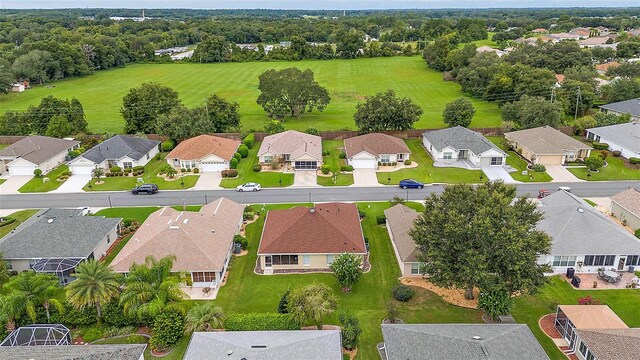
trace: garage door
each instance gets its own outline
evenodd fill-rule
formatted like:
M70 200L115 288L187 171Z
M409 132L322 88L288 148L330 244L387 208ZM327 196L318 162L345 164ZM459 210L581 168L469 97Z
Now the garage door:
M228 169L228 165L226 163L222 162L212 162L208 163L202 163L202 171L205 172L211 172L220 171Z
M295 161L294 165L296 170L316 170L317 168L317 161Z
M70 168L71 173L74 175L92 175L93 169L96 167L90 166L74 166Z
M28 165L24 166L10 166L9 169L9 174L13 176L15 176L34 175L34 170L37 168L33 165Z
M377 164L375 160L363 159L352 159L350 162L354 169L375 169Z

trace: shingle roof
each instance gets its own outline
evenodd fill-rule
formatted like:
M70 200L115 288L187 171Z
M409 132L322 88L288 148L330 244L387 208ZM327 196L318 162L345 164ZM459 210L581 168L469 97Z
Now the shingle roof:
M170 159L193 160L200 160L208 156L213 155L229 161L233 156L241 142L241 141L203 134L180 142L166 157Z
M0 250L6 259L60 258L67 257L73 257L84 258L91 254L99 243L121 222L122 218L107 218L95 216L81 216L81 209L45 209L30 218L6 236L0 240Z
M381 133L372 133L349 138L344 140L345 150L348 157L350 157L364 151L376 156L383 154L390 154L411 153L408 147L402 139Z
M630 188L611 197L611 200L635 215L640 217L640 190L634 188Z
M179 271L203 271L222 270L228 251L231 247L234 235L238 232L245 207L226 198L221 198L206 205L198 212L185 212L166 207L152 213L136 232L111 263L114 270L120 272L127 272L133 263L143 264L145 259L150 254L157 259L170 255L175 255L176 259L173 269Z
M392 240L396 247L400 257L403 262L417 262L419 251L415 242L409 234L415 220L419 215L419 213L401 203L383 211L386 217L387 226L392 235Z
M382 324L382 329L387 360L425 359L454 360L464 359L469 360L510 360L516 358L531 360L538 360L549 359L542 347L525 324L416 324L410 325L388 324Z
M640 122L636 121L631 122L588 129L587 131L601 137L601 142L611 141L632 151L640 153Z
M576 329L623 329L629 327L606 305L559 305L558 307L567 317L573 324Z
M506 155L506 153L482 135L479 133L460 126L433 131L426 131L423 135L435 149L439 151L447 147L451 147L458 150L462 150L467 149L478 155L492 149Z
M570 150L591 149L591 147L549 126L540 127L528 129L505 133L504 136L509 140L515 142L536 154L562 154L564 150Z
M28 346L0 347L0 358L7 359L55 360L111 360L115 359L122 360L139 360L147 346L143 344L132 344L130 345L74 345L52 346Z
M295 331L235 331L213 332L194 332L185 355L184 360L230 360L247 359L276 360L341 360L342 356L340 330L299 330Z
M322 146L320 137L292 130L290 130L265 137L262 142L258 152L258 157L268 152L278 155L283 154L289 154L292 160L306 153L320 161L322 158Z
M640 329L636 328L632 329L612 329L590 330L576 330L581 339L598 360L625 360L637 358L640 353Z
M612 103L600 106L600 108L614 111L620 113L628 113L636 117L640 116L640 98L637 98L628 100Z
M79 144L80 141L59 139L45 136L28 136L0 150L0 157L21 157L37 165L41 164L56 155L66 151Z
M583 200L565 191L557 191L541 200L538 210L544 213L544 218L538 223L537 228L547 233L552 239L551 255L618 254L640 254L640 240L628 232Z
M123 135L116 135L95 146L84 153L81 156L96 163L100 163L105 160L110 159L120 159L127 156L134 160L139 160L152 149L158 146L160 142L158 141Z
M312 209L300 206L288 209L276 210L270 210L267 214L259 248L258 254L337 254L345 252L364 254L366 250L358 211L355 204L337 203L318 204Z

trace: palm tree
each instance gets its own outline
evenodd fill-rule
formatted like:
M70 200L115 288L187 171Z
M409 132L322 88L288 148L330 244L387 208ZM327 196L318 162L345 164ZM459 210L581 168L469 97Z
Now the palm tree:
M102 315L102 306L118 296L120 284L120 276L111 269L107 264L93 260L89 260L80 264L72 275L77 278L66 287L66 294L68 302L75 307L79 309L83 309L88 306L95 306L97 312L98 320L101 321Z
M185 334L200 331L212 331L213 329L222 327L222 323L225 317L222 311L221 307L215 305L211 303L207 303L196 306L189 310L185 318Z
M23 293L14 291L4 296L0 297L0 319L5 325L6 330L9 332L13 331L16 327L16 320L20 318L24 315L26 311L26 306L25 308L26 301L25 297Z
M135 314L140 318L147 316L153 317L168 307L183 310L179 303L187 296L179 287L184 283L190 283L190 278L188 273L182 272L172 272L173 264L175 260L175 256L167 256L157 261L153 256L148 256L145 260L145 264L132 264L129 270L129 274L126 278L124 289L120 297L120 303L127 314Z
M0 252L0 285L1 285L8 281L10 277L10 273L8 268L7 263L4 259L2 252Z
M55 275L38 273L31 271L27 271L11 278L4 286L5 291L8 295L3 303L10 309L18 310L22 308L32 321L36 321L36 309L40 306L44 307L47 315L47 319L50 319L50 307L53 306L60 312L64 310L61 299L63 290L59 284L59 280Z

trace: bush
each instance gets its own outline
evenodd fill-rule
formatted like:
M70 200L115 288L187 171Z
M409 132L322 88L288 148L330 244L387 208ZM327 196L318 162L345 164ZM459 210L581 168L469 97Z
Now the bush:
M351 350L357 346L358 339L362 332L358 319L354 316L350 314L346 313L341 313L339 316L339 321L341 325L342 331L341 330L342 345L346 350Z
M581 305L601 305L604 303L603 302L597 299L595 299L591 296L585 296L587 297L582 297L577 299L578 304Z
M118 166L113 166L110 168L110 172L115 173L117 173L121 172L121 168Z
M175 142L172 140L167 140L161 143L161 147L162 151L167 152L173 150L173 149L175 146Z
M248 245L248 241L247 238L239 234L236 234L234 237L234 243L236 243L240 244L242 249L245 250L246 250Z
M321 170L322 174L326 174L325 175L330 173L330 166L326 164L324 164L321 166Z
M245 210L243 213L243 220L248 221L253 219L256 214L255 212L249 210Z
M349 165L343 165L345 166L341 166L341 171L349 172L353 171L353 166Z
M640 164L640 158L632 157L631 157L628 159L631 164Z
M2 217L2 221L0 223L0 227L9 226L7 225L13 224L16 220L15 218L7 217L3 218Z
M128 174L132 172L132 169L131 168L127 168L122 171L126 174Z
M397 162L392 162L391 165L393 166L397 166Z
M600 157L590 157L585 159L585 164L589 170L590 171L596 171L603 167L604 165L604 160Z
M400 284L397 284L392 290L393 298L399 301L406 302L410 300L415 294L415 290L408 286Z
M198 174L200 171L200 169L198 168L193 168L193 172L194 174Z
M408 159L404 161L404 165L411 165L412 161Z
M232 169L236 169L238 165L238 159L234 157L235 158L232 158L229 164L231 170Z
M103 320L105 324L118 327L137 325L137 320L135 317L127 316L122 307L118 303L118 301L113 301L103 307Z
M248 156L249 150L249 149L246 145L242 144L238 147L237 153L238 152L241 156L241 158L245 158Z
M599 150L604 150L608 149L609 145L606 143L593 142L592 145L594 149Z
M346 154L345 152L341 152L339 155L340 160L341 159L345 159L346 158Z
M300 326L290 314L267 313L251 313L247 314L235 314L228 317L225 322L225 331L263 331L286 330L299 330Z
M380 225L386 224L386 216L382 214L376 217L376 222L379 226Z
M140 171L144 171L144 166L134 166L133 169L134 172ZM166 166L170 166L168 163Z
M103 327L94 326L92 327L87 329L83 332L82 333L82 337L85 342L92 342L102 338L103 336Z
M612 153L614 157L620 157L621 155L621 151L617 150L614 150Z
M239 162L241 161L242 157L242 156L239 152L235 152L237 153L234 153L234 158Z
M606 159L609 154L609 151L605 150L603 150L600 152L600 156L603 160L607 160Z
M318 129L311 127L310 127L305 130L305 133L312 135L320 136L320 131Z
M232 178L236 177L238 175L238 171L234 169L230 169L228 170L224 170L220 173L223 177ZM236 165L237 167L237 164Z
M639 229L635 231L635 236L640 239L640 229Z
M262 166L259 164L255 164L252 168L254 172L260 172L262 170Z
M242 143L247 146L248 149L252 149L254 145L255 141L255 136L253 133L249 133L243 140Z
M41 177L42 175L42 170L40 169L35 169L33 172L34 176L37 177Z
M162 159L162 154L159 153L155 155L154 158L154 159L159 161L160 160Z
M73 159L74 158L80 155L80 151L78 150L71 150L68 152L68 156Z
M546 167L544 165L540 164L533 164L531 167L532 170L536 172L542 172L546 171Z
M513 305L513 301L510 296L508 292L496 290L497 291L485 291L481 292L478 301L478 307L495 320L500 316L509 314L510 311Z
M281 314L288 314L288 296L291 290L287 289L283 295L282 295L278 305L278 313Z
M323 156L328 156L330 153L328 150L324 149L323 148L322 155Z
M182 314L177 311L165 310L157 315L154 319L152 331L153 335L150 341L150 348L157 350L163 350L172 347L181 339L183 335L184 319Z

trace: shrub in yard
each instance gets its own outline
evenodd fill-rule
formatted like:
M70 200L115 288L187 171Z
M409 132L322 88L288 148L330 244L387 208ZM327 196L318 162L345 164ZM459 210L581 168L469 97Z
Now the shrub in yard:
M609 151L605 150L602 150L600 153L600 157L604 160L606 159L609 154Z
M239 234L236 234L234 237L234 243L236 243L240 244L242 249L245 250L246 250L248 245L248 241L247 238Z
M391 165L393 166L397 166L397 162L392 162Z
M312 135L320 136L320 131L318 129L311 127L310 127L305 130L305 133Z
M321 167L321 172L326 175L330 173L330 166L326 164L323 164Z
M68 152L68 156L73 159L74 158L78 156L79 154L80 156L80 151L78 150L71 150Z
M246 314L236 314L228 316L225 322L225 331L263 331L286 330L299 330L300 326L290 314L267 313L250 313Z
M122 169L118 166L113 166L110 168L110 172L115 173L119 173L121 170Z
M542 172L546 171L546 167L544 165L540 164L533 164L531 167L532 170L536 172Z
M640 239L640 229L639 229L635 231L635 236Z
M400 284L397 284L392 290L392 294L394 298L395 299L399 301L406 302L410 300L415 294L415 290L408 286Z
M134 166L133 169L133 171L144 171L144 166ZM170 167L169 163L168 165L167 163L166 166Z
M345 166L341 166L341 171L348 172L354 171L353 170L353 166L349 165L343 165Z
M283 295L282 295L278 305L278 313L281 314L287 314L288 312L288 296L290 292L290 289L287 289Z
M167 152L173 150L173 149L175 146L175 144L173 140L167 140L161 143L161 145L162 151Z
M122 171L126 174L132 173L132 169L130 168L126 168Z
M247 210L245 208L245 211L243 213L243 220L248 221L253 219L256 214L256 213L250 210L251 209Z
M614 157L620 157L621 155L621 151L617 150L614 150L612 153Z
M386 216L381 214L376 217L376 222L378 225L382 225L386 223Z
M237 153L234 153L234 157L238 162L241 161L242 157L242 156L239 152L235 152Z
M227 169L229 170L224 170L220 173L223 177L232 178L237 176L238 175L238 171L234 169ZM237 164L236 165L237 167Z
M257 164L252 167L252 168L254 172L260 172L262 170L262 166L259 164Z
M249 149L246 145L242 144L238 147L237 153L238 152L241 156L241 158L245 158L248 156L249 150Z
M604 165L604 160L600 157L590 157L585 159L585 164L589 170L590 171L596 171L603 167Z
M341 331L342 345L345 349L350 350L354 349L357 345L360 334L361 335L362 331L357 318L351 314L347 313L341 313L339 316L339 321L341 325Z
M249 133L243 140L242 143L247 146L248 150L249 149L253 148L255 141L255 136L253 133Z
M328 156L330 153L328 150L324 149L322 152L322 156Z
M154 158L156 160L161 160L162 158L162 154L159 153L155 155Z
M585 296L587 297L582 297L577 299L578 304L581 305L601 305L604 303L603 302L597 299L595 299L590 296Z
M232 169L236 169L238 165L238 159L234 157L235 158L232 158L229 164L231 170Z
M360 256L350 253L343 253L337 256L336 256L330 266L336 279L343 289L348 290L358 282L363 272L362 269L362 259Z
M408 159L404 161L404 165L411 165L411 160Z
M165 350L174 346L183 336L184 318L180 312L173 310L165 310L160 313L154 318L152 330L153 335L150 341L150 347L155 350Z
M513 305L513 301L510 296L508 292L501 290L493 290L491 291L481 291L478 301L478 307L493 318L494 320L498 318L498 316L510 314L509 313Z
M108 325L120 327L135 325L138 323L135 317L129 316L124 312L123 308L119 305L118 301L112 301L104 306L102 310L103 322Z
M35 169L33 173L35 175L33 176L40 177L42 176L42 170L40 169Z
M378 164L376 165L381 166L382 164L382 162L378 162Z
M13 224L16 220L15 218L7 217L0 219L0 227L9 226L7 225Z
M200 169L198 168L193 168L193 172L194 174L198 174L200 171Z
M632 157L631 157L628 159L631 164L640 164L640 158Z
M346 158L346 154L345 152L341 152L339 155L340 160L341 159L345 159Z
M609 145L607 143L593 142L592 145L594 149L599 150L604 150L608 149Z

